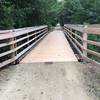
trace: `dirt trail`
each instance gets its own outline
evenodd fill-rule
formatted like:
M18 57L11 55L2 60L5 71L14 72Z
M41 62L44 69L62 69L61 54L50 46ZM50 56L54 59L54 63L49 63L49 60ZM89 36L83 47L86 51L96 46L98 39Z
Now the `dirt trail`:
M12 66L8 68L1 71L0 74L0 100L100 100L99 97L100 96L96 97L94 91L91 91L94 89L87 85L90 83L91 76L93 81L94 80L93 75L92 77L90 73L91 71L88 65L81 64L77 62L71 62L69 63L57 63L49 64L45 63L31 64L20 64L16 66ZM95 69L94 72L95 73L96 73ZM93 86L92 82L91 80L91 83ZM4 74L5 76L5 77L3 76Z

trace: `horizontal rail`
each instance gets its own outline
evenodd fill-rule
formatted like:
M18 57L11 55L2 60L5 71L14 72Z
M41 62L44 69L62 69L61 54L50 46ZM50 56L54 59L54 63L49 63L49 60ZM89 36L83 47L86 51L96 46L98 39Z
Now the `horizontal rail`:
M74 46L76 48L80 55L82 55L85 59L87 57L89 60L90 58L88 58L87 54L88 53L96 56L100 58L100 52L98 52L91 50L87 48L87 44L95 45L96 46L100 47L100 42L92 41L93 40L88 40L88 34L93 34L100 35L100 27L96 28L94 28L91 24L88 29L88 27L84 27L81 25L68 25L70 24L64 26L64 32L65 34ZM83 36L78 35L77 32L81 32L81 35ZM82 44L77 40L77 39L81 40ZM78 49L78 48L79 45L79 48L82 48L80 49ZM97 29L99 30L96 30Z
M76 42L73 42L71 38L65 33L65 37L66 35L67 37L74 47L78 52L80 56L81 55L82 58L88 60L86 61L90 61L95 64L100 65L99 63L94 60L91 59L84 55L80 50L75 43Z
M24 54L29 50L35 45L44 37L48 34L47 33L45 34L39 39L27 48L25 49L20 53L13 58L12 58L1 63L0 64L0 68L2 68L2 67L7 65L13 62L23 55Z
M33 39L28 41L21 45L11 50L0 54L0 57L7 55L14 52L28 44L39 37L40 36L47 32L46 30L45 32L44 32L38 36L33 38Z
M2 51L2 53L0 53L0 59L2 59L2 57L8 56L9 54L10 58L5 60L3 57L4 60L0 62L0 68L9 64L13 63L15 64L17 59L17 61L18 61L20 57L24 56L32 47L36 44L44 37L48 34L48 27L46 26L41 26L39 27L33 27L18 29L17 28L14 33L14 30L12 33L10 29L10 33L4 33L0 34L0 38L1 42L2 40L4 41L0 43L0 48L3 49L1 50L6 49L7 45L9 48L10 49L6 51ZM8 36L8 34L10 34L9 37L2 38L2 36ZM22 50L19 52L17 51ZM18 44L19 42L20 44L20 45Z
M47 26L40 26L38 27L32 27L34 28L30 27L32 28L27 28L23 30L16 31L15 29L15 31L11 31L10 29L10 31L6 33L7 32L3 32L3 34L0 34L0 40L8 39L13 38L18 36L25 35L27 33L34 32L38 30L40 30L46 27Z
M42 30L41 30L37 32L35 32L35 33L22 38L8 43L4 43L0 44L0 48L3 47L8 46L12 44L18 43L19 42L32 36L37 35L37 34L46 30L48 29L44 29Z
M82 51L80 51L80 49L76 46L79 45L81 47L80 43L76 42L76 44L75 44L75 42L72 41L72 39L71 39L72 37L70 37L71 36L65 33L65 36L67 36L67 37L74 46L81 56L82 56ZM77 41L75 40L75 41ZM74 39L74 38L73 38ZM77 45L76 45L77 44Z
M75 30L82 33L85 32L89 34L95 34L100 35L100 24L98 25L93 24L95 25L77 25L67 24L64 26L68 26L66 27L72 30Z
M80 36L71 31L65 27L65 30L69 32L81 40L81 41L86 42L92 45L99 46L100 46L100 42L97 42L89 40L85 40ZM93 33L92 32L92 34L93 34Z

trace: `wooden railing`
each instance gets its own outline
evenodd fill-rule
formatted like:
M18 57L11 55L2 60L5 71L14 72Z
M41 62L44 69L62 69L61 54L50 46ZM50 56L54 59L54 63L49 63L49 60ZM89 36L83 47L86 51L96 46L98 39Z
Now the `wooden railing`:
M98 62L90 58L89 58L87 54L91 54L99 58L97 59L100 59L100 50L97 52L95 49L95 51L91 50L88 48L88 44L97 46L98 48L99 46L99 50L100 48L100 40L99 42L90 40L88 40L88 35L92 34L97 35L99 35L100 37L100 25L88 25L90 26L84 25L86 26L82 25L73 25L67 24L69 25L64 25L64 32L68 39L69 39L71 43L75 48L84 60L85 59L86 59L93 62L97 64L100 64L100 62Z
M40 40L48 34L48 27L46 26L41 26L37 27L31 27L23 28L12 30L0 31L0 68L9 64L15 64L19 62L28 52L29 51L30 51L33 46L37 44Z

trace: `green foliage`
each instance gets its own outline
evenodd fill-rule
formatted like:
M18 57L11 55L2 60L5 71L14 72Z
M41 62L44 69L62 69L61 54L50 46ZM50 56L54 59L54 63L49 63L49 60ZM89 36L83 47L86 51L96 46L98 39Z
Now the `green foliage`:
M1 2L0 5L0 29L4 29L7 28L5 29L12 28L14 23L12 18L13 6L13 4L12 6L10 2Z
M57 14L58 4L57 0L5 0L2 2L1 0L0 5L0 29L7 29L16 28L28 26L33 26L46 24L50 26L52 25L55 26L57 22Z
M64 5L62 11L62 13L60 17L61 17L61 21L63 17L63 22L66 23L82 24L84 24L84 22L91 24L100 23L100 1L98 0L65 0Z
M6 29L22 27L26 26L41 25L46 24L50 26L52 25L55 26L58 21L63 25L65 23L81 24L85 23L89 23L91 24L96 23L100 23L100 0L64 0L61 2L56 1L58 0L1 0L0 3L0 29Z
M88 37L88 39L93 41L100 42L100 35L96 35L90 34ZM88 44L88 49L95 51L99 53L100 53L100 47L94 45ZM88 54L89 57L99 62L100 62L100 57L95 56L90 54Z

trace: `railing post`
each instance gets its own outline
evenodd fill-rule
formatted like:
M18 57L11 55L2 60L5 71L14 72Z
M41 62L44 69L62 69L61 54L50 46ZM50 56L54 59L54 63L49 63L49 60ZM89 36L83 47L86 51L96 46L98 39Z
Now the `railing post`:
M77 41L77 36L76 35L74 37ZM76 33L77 35L77 31L75 29L75 35Z
M13 50L14 49L16 45L14 43L10 45L10 50ZM16 55L16 52L12 52L14 53L11 53L11 58L13 58L13 60ZM15 40L14 37L10 39L10 42L13 42ZM13 61L12 64L16 64L16 61Z
M70 28L70 31L73 32L73 29ZM71 35L72 37L72 33L70 33Z
M86 42L88 38L88 33L86 31L87 25L85 25L83 35L83 40L86 40L84 41L83 42L83 48L86 49L87 49L87 42ZM87 51L85 50L83 50L83 54L87 57Z
M27 41L29 41L29 37L27 39ZM27 33L27 37L28 35L29 36L29 33ZM29 44L29 42L27 46L31 45Z

